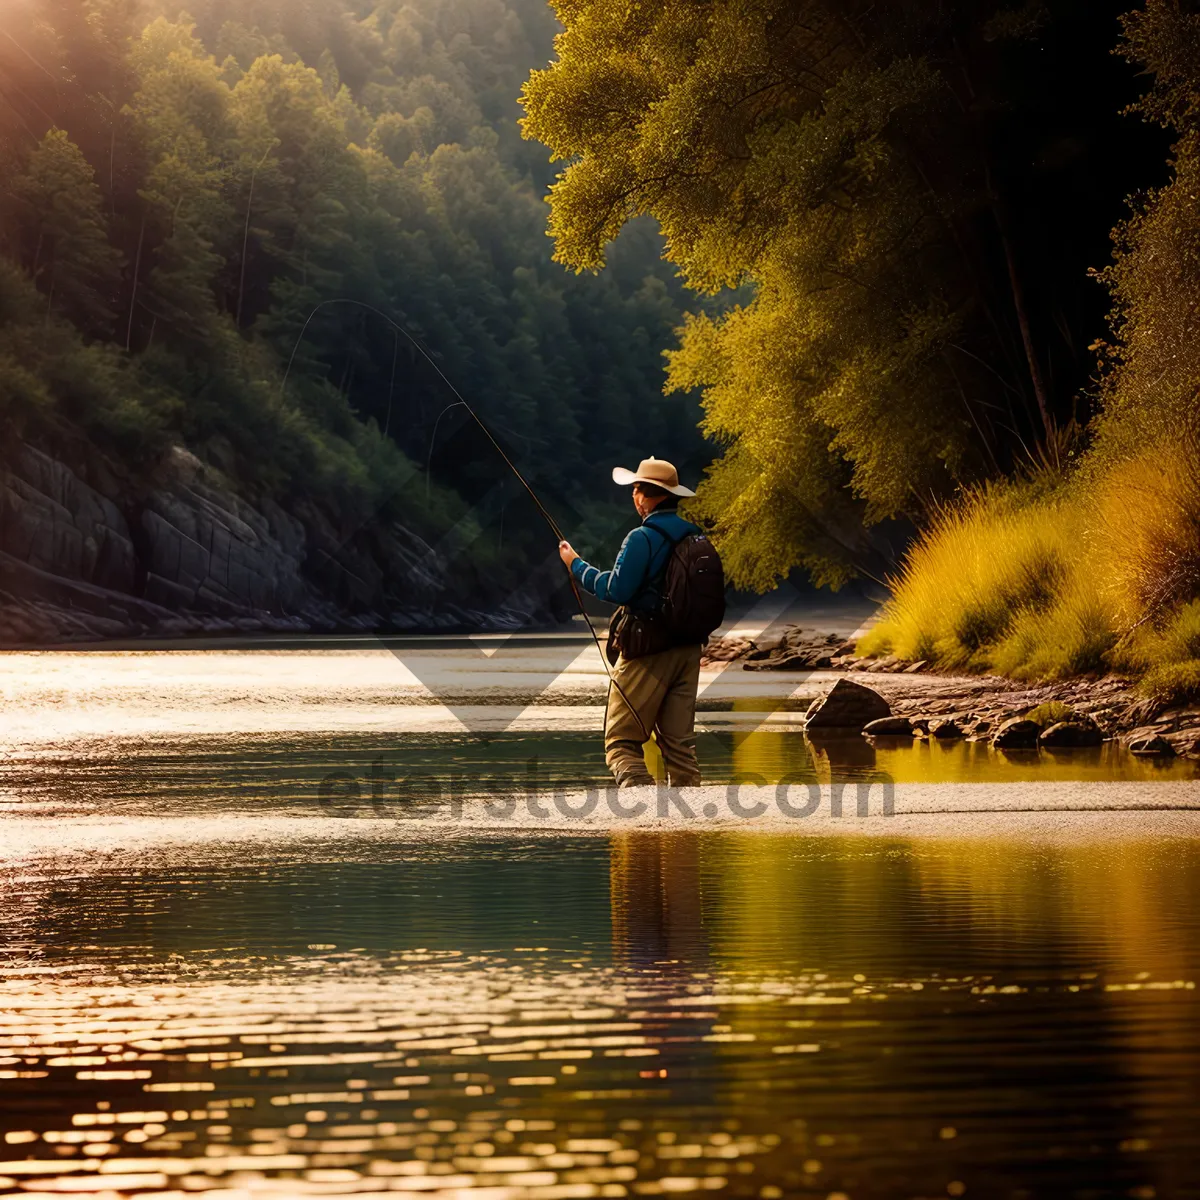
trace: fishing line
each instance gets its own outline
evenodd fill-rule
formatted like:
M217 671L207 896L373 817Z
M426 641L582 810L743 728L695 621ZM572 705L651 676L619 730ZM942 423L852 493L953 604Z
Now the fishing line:
M462 406L460 401L456 401L443 409L438 415L435 421L430 441L426 467L426 501L428 505L430 497L432 466L432 461L436 440L437 433L442 419L446 414L454 409Z
M559 542L566 540L555 519L545 507L530 484L494 436L488 426L443 371L430 353L413 334L383 311L371 304L350 298L334 298L320 303L311 311L298 336L281 383L279 396L283 398L298 353L308 328L319 311L326 307L337 305L348 305L364 309L375 314L396 332L403 335L430 365L456 398L457 404L465 408L504 462L514 474ZM573 571L568 569L568 577L577 606L584 618L609 680L637 721L645 740L649 741L651 736L637 710L612 672L605 649L587 611Z

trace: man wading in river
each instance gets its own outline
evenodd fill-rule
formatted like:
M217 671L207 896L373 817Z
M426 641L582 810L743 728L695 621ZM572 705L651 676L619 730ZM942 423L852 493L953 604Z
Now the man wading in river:
M627 534L612 570L603 572L583 560L565 540L560 545L560 556L580 586L600 599L620 606L610 627L608 657L613 667L605 724L606 760L620 787L654 785L642 750L653 734L665 762L671 787L696 786L702 782L695 752L695 714L702 647L724 616L724 585L719 556L700 529L676 514L678 499L696 494L681 484L673 464L650 457L635 472L616 467L611 475L616 484L633 487L633 503L643 523Z

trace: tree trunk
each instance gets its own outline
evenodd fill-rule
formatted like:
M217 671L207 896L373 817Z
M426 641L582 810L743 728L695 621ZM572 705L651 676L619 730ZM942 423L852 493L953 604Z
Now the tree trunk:
M253 169L251 174L243 237L238 298L235 319L235 327L240 330L242 326L242 316L247 263L248 244L252 215L252 209L257 172L265 163L272 147L268 147L261 160Z
M387 409L383 434L385 438L389 436L394 394L398 354L398 344L399 332L394 330L394 347Z
M110 118L111 127L110 150L109 179L110 207L111 219L115 220L116 215L115 198L115 154L116 132L115 112Z
M138 246L135 259L127 332L126 347L127 354L131 352L133 326L136 304L139 278L147 216L144 211L141 223Z
M239 288L235 316L235 326L239 331L242 327L242 319L247 262L248 245L250 230L255 180L257 170L256 166L251 176L244 228L240 268Z
M1043 428L1046 450L1052 453L1054 444L1054 425L1049 406L1048 394L1035 347L1023 289L1002 201L993 189L993 211L1003 246L1015 311L1026 356L1029 373Z
M1037 353L1007 219L1007 213L1002 196L994 181L987 131L977 117L972 123L991 207L1004 250L1010 290L1019 327L1029 376L1033 389L1043 431L1045 448L1052 454L1055 443L1053 419L1050 412L1048 394ZM976 109L978 97L972 78L967 56L956 42L955 48L967 96L963 109L965 117Z

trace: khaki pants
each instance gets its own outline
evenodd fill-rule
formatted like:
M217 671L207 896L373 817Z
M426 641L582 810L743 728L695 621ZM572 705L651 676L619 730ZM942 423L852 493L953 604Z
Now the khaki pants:
M652 785L654 781L647 768L642 749L652 731L666 765L670 786L699 786L701 779L696 756L694 726L702 646L676 647L630 661L620 656L612 674L620 689L610 685L605 728L606 761L620 786Z

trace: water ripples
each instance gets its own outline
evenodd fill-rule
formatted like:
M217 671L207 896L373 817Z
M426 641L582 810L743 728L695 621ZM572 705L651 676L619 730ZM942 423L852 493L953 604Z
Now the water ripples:
M886 980L809 973L748 977L666 963L635 971L530 946L488 956L417 950L385 957L315 945L307 953L278 958L186 956L133 968L104 956L60 966L9 965L0 998L7 1020L0 1047L8 1160L0 1164L0 1186L29 1193L332 1194L387 1191L536 1198L720 1193L724 1195L890 1195L902 1179L917 1187L947 1175L1002 1180L1016 1146L1006 1122L1021 1112L1021 1151L1044 1169L1069 1154L1081 1178L1100 1168L1142 1188L1152 1171L1140 1165L1161 1137L1133 1136L1087 1097L1096 1084L1097 997L1116 994L1095 978L1059 979L1030 987L977 978ZM1047 1052L1032 1056L1030 1038L1051 1005L1070 998L1075 1011L1071 1029ZM1149 979L1118 986L1161 997L1190 992L1189 981ZM1143 1028L1152 1014L1125 1010L1132 1033ZM1073 1108L1075 1129L1060 1124L1064 1102ZM1029 1096L1030 1072L1045 1085L1041 1096ZM948 1039L947 1002L960 1014Z

